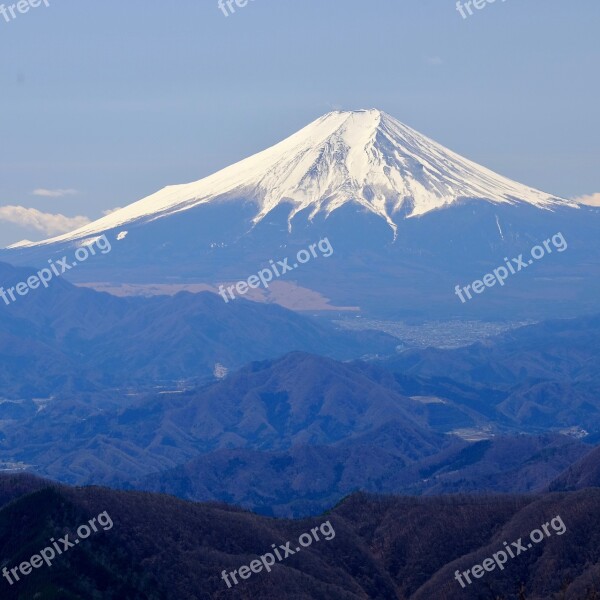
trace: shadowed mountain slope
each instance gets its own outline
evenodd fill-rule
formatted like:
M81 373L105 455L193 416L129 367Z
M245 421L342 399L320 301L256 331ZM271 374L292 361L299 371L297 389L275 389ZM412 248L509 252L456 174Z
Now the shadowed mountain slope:
M21 497L0 509L0 549L5 567L18 565L47 546L50 538L69 534L73 541L78 526L106 511L113 526L100 530L56 558L52 568L42 567L12 586L1 580L3 599L34 597L81 600L99 596L108 600L147 598L154 600L207 600L215 598L325 600L419 600L493 597L502 600L584 600L598 592L600 522L598 490L527 497L440 498L416 499L354 495L324 516L302 521L273 520L219 505L192 504L167 496L94 488L72 489L53 486ZM463 589L454 578L455 569L463 571L504 548L503 541L528 540L529 533L547 523L549 535L505 564ZM228 589L220 572L237 570L288 540L294 554L273 567L272 571L255 573ZM326 522L330 524L310 546L296 553L299 536ZM558 516L563 527L549 525Z

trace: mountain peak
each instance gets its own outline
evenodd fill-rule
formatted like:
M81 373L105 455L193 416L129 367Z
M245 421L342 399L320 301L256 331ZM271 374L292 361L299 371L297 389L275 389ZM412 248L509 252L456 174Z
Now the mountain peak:
M476 199L494 203L510 204L525 203L544 209L565 206L578 207L573 203L512 181L453 152L378 109L329 112L277 144L199 181L182 185L171 186L77 230L46 242L65 241L92 235L133 222L149 221L217 200L247 200L256 204L255 225L279 205L289 205L288 228L292 229L294 216L307 209L310 220L320 213L326 216L347 203L352 203L383 218L396 233L398 219L420 216L466 199Z

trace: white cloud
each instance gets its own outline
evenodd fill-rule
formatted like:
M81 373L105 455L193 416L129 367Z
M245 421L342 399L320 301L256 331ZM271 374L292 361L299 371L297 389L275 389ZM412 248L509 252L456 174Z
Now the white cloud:
M74 189L57 189L53 190L42 188L38 188L32 191L32 195L38 196L56 198L70 195L74 195L78 193L78 191Z
M430 65L433 66L439 66L443 64L443 60L441 57L437 56L429 56L431 57L426 57L425 61Z
M600 193L595 193L595 194L574 198L574 201L583 204L593 206L600 206Z
M0 221L4 221L16 224L22 227L32 228L47 235L56 235L69 232L90 223L90 219L84 216L68 217L61 214L57 214L45 213L32 208L27 208L20 206L2 206L0 209Z

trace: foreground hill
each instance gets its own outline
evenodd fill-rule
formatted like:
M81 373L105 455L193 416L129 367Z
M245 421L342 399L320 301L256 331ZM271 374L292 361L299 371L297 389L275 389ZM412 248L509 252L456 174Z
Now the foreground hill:
M125 600L188 600L230 598L261 600L292 598L296 600L409 600L443 600L491 598L502 600L591 600L600 590L598 575L600 568L600 490L524 497L459 497L416 499L354 495L324 516L302 521L273 520L219 505L193 504L167 496L96 488L71 489L41 482L38 490L29 493L18 477L0 478L0 490L14 489L11 502L0 508L0 552L3 566L13 568L48 546L50 538L77 539L77 528L100 514L97 522L107 525L54 559L52 568L40 567L11 586L1 578L2 599L38 598ZM521 537L527 548L514 558L507 558L503 570L496 569L462 589L454 577L455 570L466 571ZM229 589L221 577L222 571L238 570L288 540L294 554L275 564L270 572L257 572ZM323 526L318 541L296 553L300 535ZM548 532L539 543L527 549L528 534L546 524Z

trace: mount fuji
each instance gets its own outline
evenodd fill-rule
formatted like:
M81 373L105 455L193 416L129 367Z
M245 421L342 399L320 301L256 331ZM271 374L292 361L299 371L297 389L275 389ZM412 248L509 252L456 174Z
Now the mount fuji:
M117 244L109 255L70 272L71 280L82 282L147 285L214 285L246 278L274 259L285 257L326 235L335 249L334 260L315 261L294 272L289 282L308 293L321 296L326 307L352 306L380 316L421 315L427 303L427 314L453 315L528 314L564 314L566 306L578 313L595 309L595 284L589 269L599 266L598 211L510 180L455 153L378 110L330 112L274 146L193 183L171 186L72 232L37 243L22 242L1 252L0 259L17 264L44 265L49 258L69 252L104 233ZM453 294L455 283L468 283L504 263L504 257L519 255L560 230L570 241L570 251L559 260L551 256L501 291L462 307ZM278 301L267 292L263 300ZM586 272L580 270L581 260L587 264Z

